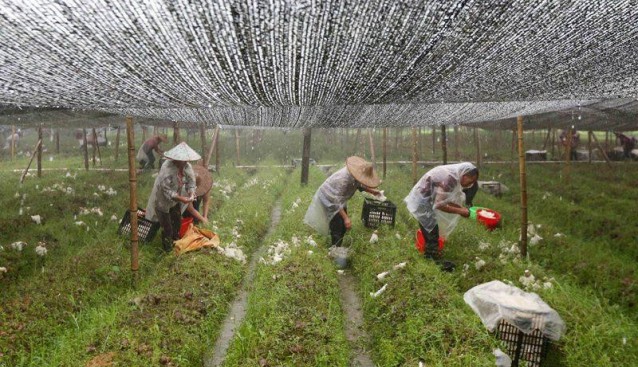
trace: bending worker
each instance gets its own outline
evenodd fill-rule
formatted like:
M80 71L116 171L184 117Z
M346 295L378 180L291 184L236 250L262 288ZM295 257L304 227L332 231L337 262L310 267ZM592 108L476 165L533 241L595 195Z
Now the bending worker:
M166 143L168 139L166 135L155 135L145 141L139 149L136 157L142 168L154 168L154 163L155 159L154 152L161 156L162 152L163 153L159 146L162 142Z
M193 169L195 176L196 185L195 194L195 201L188 204L183 212L183 218L192 217L194 220L194 224L198 224L201 222L207 224L208 222L208 216L210 197L210 193L213 183L212 174L203 166L194 164Z
M146 219L160 223L163 231L162 236L162 243L165 251L170 251L173 246L173 241L178 240L181 223L181 218L182 204L189 205L195 200L195 192L196 184L193 169L189 161L195 161L201 158L199 154L189 147L187 143L183 142L163 154L168 159L162 166L156 179L146 208Z
M468 162L463 163L437 166L424 174L404 200L410 213L417 219L426 242L425 254L426 258L438 260L442 256L439 252L439 236L446 238L452 232L460 217L470 217L470 210L462 205L470 205L478 187L477 183L479 174L478 169L472 164Z
M352 223L347 213L347 201L353 196L356 191L365 191L380 197L380 192L374 189L379 185L380 181L372 164L357 156L352 156L346 159L346 166L331 175L319 188L315 194L303 221L322 234L331 236L331 245L336 246L341 246L345 232L351 229Z

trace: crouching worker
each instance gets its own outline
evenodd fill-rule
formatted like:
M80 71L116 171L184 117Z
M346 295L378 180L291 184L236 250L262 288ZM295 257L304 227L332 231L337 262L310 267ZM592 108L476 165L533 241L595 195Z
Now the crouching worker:
M210 193L213 183L212 175L206 168L200 165L194 165L193 168L196 183L195 196L195 200L187 205L183 211L182 217L186 218L191 217L193 218L195 224L203 223L208 224L208 216L210 197Z
M438 166L424 174L404 200L408 210L419 222L421 231L425 239L425 257L430 259L439 260L441 256L439 249L439 236L445 239L452 232L460 217L470 217L470 210L464 204L471 206L472 199L478 188L477 184L479 173L477 168L469 162ZM453 269L454 265L450 263L449 270Z
M315 194L303 221L322 235L330 235L332 246L341 246L345 232L351 229L352 223L347 213L347 201L353 196L356 191L365 191L379 197L381 193L374 189L381 183L372 164L357 156L352 156L346 159L346 166L331 175L319 188Z
M155 158L154 152L157 152L158 156L162 154L162 150L160 149L160 145L163 141L165 144L168 140L167 135L155 135L145 141L139 149L136 157L142 168L154 168L154 164Z
M160 223L163 231L162 236L162 243L165 251L170 251L173 246L173 241L178 240L181 223L181 218L182 204L189 205L195 200L195 192L196 184L193 169L189 161L195 161L201 158L199 154L189 147L186 143L183 142L165 153L164 157L168 159L162 166L153 186L148 202L146 212L146 219Z

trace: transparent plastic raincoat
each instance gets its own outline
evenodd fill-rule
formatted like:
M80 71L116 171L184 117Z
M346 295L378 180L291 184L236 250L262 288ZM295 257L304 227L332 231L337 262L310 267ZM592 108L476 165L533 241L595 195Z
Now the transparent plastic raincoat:
M183 183L180 188L178 180L178 169L172 160L168 160L162 166L153 186L147 205L146 212L146 219L156 222L159 220L157 216L157 210L166 213L174 206L181 203L172 199L177 195L186 196L195 191L195 175L192 166L188 162L184 168L184 174ZM182 213L186 206L182 206Z
M407 206L408 211L418 220L425 230L432 231L438 223L439 229L440 237L447 238L452 232L458 222L460 215L444 212L435 208L451 203L463 206L465 198L461 184L461 177L477 167L468 162L438 166L424 174L404 200Z
M319 188L315 194L311 203L305 215L304 222L321 234L326 236L330 235L329 226L330 221L341 209L345 207L347 202L361 186L349 172L347 167L343 167L328 178Z

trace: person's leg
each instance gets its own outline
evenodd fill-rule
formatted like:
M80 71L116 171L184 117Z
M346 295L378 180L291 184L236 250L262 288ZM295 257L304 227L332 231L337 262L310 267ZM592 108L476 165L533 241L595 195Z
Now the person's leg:
M157 216L160 224L162 228L162 241L163 249L167 252L171 250L173 246L172 241L173 243L173 228L171 220L171 214L157 211Z
M154 154L152 150L148 151L146 151L147 159L147 163L146 167L151 168L151 169L154 168L154 164L155 158Z
M179 233L181 226L181 216L180 205L178 204L171 208L169 212L171 221L172 229L173 240L180 240Z
M420 225L421 230L426 242L426 246L424 256L431 259L438 259L442 256L439 252L439 228L437 224L431 231L427 231Z
M331 237L331 245L339 247L342 243L343 238L346 232L345 222L338 212L331 220L329 224L330 233Z

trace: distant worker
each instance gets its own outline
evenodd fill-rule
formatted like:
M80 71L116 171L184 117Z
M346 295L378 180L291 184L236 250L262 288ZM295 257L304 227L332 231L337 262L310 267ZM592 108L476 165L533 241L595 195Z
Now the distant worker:
M577 130L572 128L571 147L570 159L575 161L578 160L577 148L578 148L580 141L580 135ZM562 146L566 149L569 147L569 140L568 133L569 129L562 131L559 137Z
M193 165L193 169L196 181L195 200L187 205L183 213L182 217L190 217L194 218L194 224L203 223L208 223L208 216L210 197L210 193L213 183L213 179L211 174L204 166L198 165Z
M17 149L19 145L20 137L22 136L22 132L19 128L15 133L12 133L6 138L4 147L2 148L5 150L9 150L11 149L11 145L13 142L14 146L14 149L18 150Z
M470 217L470 209L463 205L471 206L478 187L479 170L471 163L464 162L457 164L442 165L433 168L423 175L404 200L409 211L419 223L421 231L425 239L425 251L424 256L429 259L438 260L442 257L439 251L439 236L446 238L454 229L460 217ZM440 226L445 227L441 229L444 233L440 233Z
M194 171L189 161L195 161L201 159L200 155L192 149L184 142L183 142L163 154L167 161L163 164L155 181L149 198L146 210L146 219L155 222L159 222L162 228L162 243L165 251L170 251L173 247L173 241L178 240L181 223L181 214L183 207L180 203L187 206L195 200L195 192L196 184Z
M632 150L636 148L637 143L637 139L634 137L630 137L622 133L613 132L616 136L618 142L622 145L624 156L626 158L631 158L631 154Z
M159 156L163 153L159 146L162 142L166 143L168 139L166 135L155 135L144 142L138 151L137 155L137 159L140 164L143 168L154 168L154 164L155 158L154 152L157 152Z
M381 192L374 189L381 183L372 164L357 156L352 156L346 159L346 166L337 171L325 180L316 192L304 218L304 222L312 227L322 235L331 235L331 246L341 246L345 233L351 229L352 223L347 213L347 202L357 191L365 191L376 196L382 196Z

